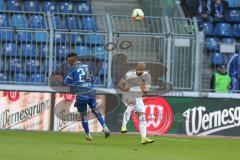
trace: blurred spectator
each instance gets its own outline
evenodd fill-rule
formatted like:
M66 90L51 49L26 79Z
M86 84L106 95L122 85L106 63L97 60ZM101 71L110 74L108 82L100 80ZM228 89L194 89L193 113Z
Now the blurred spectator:
M190 17L190 18L194 16L197 16L197 10L198 4L198 0L181 0L181 5L183 9L186 16L186 17Z
M211 78L210 85L210 89L212 89L216 92L221 93L228 93L231 89L231 78L227 72L226 70L226 66L225 65L221 65L217 68L217 72L214 73Z
M211 22L213 21L213 17L211 16L212 2L211 0L198 0L197 18L199 23L201 23L207 21Z
M214 18L215 21L220 21L224 20L224 17L228 9L228 2L223 0L213 0L212 5L211 14Z

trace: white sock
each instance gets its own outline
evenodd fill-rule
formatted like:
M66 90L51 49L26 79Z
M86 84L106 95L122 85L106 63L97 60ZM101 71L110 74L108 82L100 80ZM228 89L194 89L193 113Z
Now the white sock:
M130 118L132 110L134 109L134 106L128 106L124 113L123 119L122 122L122 128L126 128L128 122Z
M139 125L140 133L142 138L146 138L146 128L147 124L146 123L146 119L145 115L140 115L139 118Z

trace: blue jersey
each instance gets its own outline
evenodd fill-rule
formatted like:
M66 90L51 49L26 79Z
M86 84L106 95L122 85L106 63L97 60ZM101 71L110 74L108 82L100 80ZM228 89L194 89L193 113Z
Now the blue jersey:
M92 87L93 81L93 77L90 72L89 66L80 62L76 62L68 71L68 73L64 80L64 84L71 86L71 90L80 94L83 93L88 92L93 90L93 85Z

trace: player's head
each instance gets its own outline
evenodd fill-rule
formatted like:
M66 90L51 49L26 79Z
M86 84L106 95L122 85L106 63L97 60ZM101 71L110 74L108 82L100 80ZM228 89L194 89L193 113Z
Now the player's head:
M219 66L218 66L217 70L218 68L218 70L221 74L225 74L227 71L226 70L226 66L225 65L221 65Z
M146 66L145 62L139 62L136 67L136 72L137 76L141 76L144 72L146 70Z
M78 57L77 54L72 52L73 53L69 53L67 56L67 60L69 65L73 65L74 63L78 61Z

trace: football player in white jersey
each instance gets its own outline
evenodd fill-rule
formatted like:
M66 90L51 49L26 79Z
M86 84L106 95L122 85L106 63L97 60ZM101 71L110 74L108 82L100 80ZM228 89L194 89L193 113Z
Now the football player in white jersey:
M124 113L121 131L121 133L127 133L127 127L126 127L129 120L132 111L133 109L138 116L139 120L139 127L142 140L142 144L153 143L154 141L146 137L146 125L147 127L145 112L145 107L142 98L142 96L148 92L150 88L151 84L151 76L146 69L146 64L143 62L139 62L141 63L138 63L135 69L136 70L131 70L127 72L125 76L121 79L119 83L119 87L122 93L122 99L124 103L127 107L126 111Z

